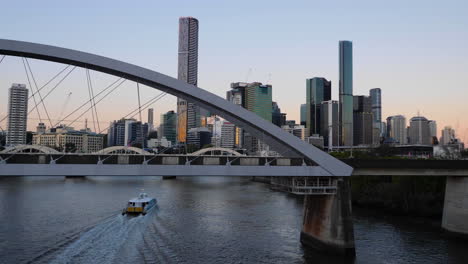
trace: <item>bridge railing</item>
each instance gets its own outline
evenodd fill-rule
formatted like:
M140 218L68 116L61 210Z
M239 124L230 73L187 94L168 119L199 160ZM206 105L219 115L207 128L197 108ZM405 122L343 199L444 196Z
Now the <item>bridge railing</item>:
M159 165L228 165L237 166L237 165L248 166L317 166L312 161L294 157L268 157L246 156L210 156L170 155L145 155L133 154L129 155L125 154L78 154L74 153L60 154L26 153L18 153L14 154L0 154L0 158L9 164L48 164L52 163L57 164L132 164Z

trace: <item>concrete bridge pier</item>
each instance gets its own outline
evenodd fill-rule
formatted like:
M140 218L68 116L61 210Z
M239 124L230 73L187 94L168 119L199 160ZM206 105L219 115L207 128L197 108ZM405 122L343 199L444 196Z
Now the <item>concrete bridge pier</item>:
M345 178L339 178L337 185L338 189L336 195L306 195L304 202L304 209L303 226L300 238L301 242L304 246L312 248L319 251L323 251L351 256L355 256L354 231L352 218L351 201L351 193L349 179Z
M444 206L443 211L442 224L442 228L452 235L459 237L468 239L468 177L464 176L447 176L446 185Z

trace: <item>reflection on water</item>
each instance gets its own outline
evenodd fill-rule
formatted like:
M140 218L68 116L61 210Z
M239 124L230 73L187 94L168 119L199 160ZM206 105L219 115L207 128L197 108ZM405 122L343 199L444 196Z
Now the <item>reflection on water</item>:
M234 263L466 263L468 243L450 240L444 237L437 224L428 224L426 220L420 220L404 217L392 217L354 208L356 247L356 259L326 255L303 249L298 239L302 221L302 200L294 196L269 190L266 185L252 182L246 178L200 177L164 181L159 177L91 177L79 179L69 179L54 177L24 177L20 178L0 178L0 263ZM131 217L119 215L128 198L136 196L141 189L158 199L159 206L145 216Z

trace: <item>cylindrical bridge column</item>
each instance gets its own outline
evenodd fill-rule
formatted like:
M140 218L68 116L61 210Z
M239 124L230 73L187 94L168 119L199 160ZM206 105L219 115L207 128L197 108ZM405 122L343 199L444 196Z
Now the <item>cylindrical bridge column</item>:
M454 235L465 238L468 238L468 177L460 176L447 176L446 185L444 207L443 211L442 226L443 229Z
M304 211L303 226L301 234L301 243L304 245L320 251L325 251L348 255L355 255L354 235L354 231L352 219L351 200L351 194L350 190L349 179L345 178L339 178L337 185L337 191L335 195L306 195L304 202Z

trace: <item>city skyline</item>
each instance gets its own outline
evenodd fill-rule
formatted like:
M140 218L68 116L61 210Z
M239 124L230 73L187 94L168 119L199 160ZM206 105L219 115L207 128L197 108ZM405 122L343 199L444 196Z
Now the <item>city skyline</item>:
M390 31L387 37L377 34L364 38L360 32L366 29L376 30L374 26L356 23L356 34L345 33L343 29L336 30L335 24L324 25L320 30L327 33L318 37L304 36L304 42L300 44L281 40L283 55L275 43L260 47L256 43L223 46L217 37L221 33L213 29L221 26L213 22L219 16L202 12L190 6L185 9L175 11L173 7L168 7L167 15L157 17L156 22L143 19L145 31L151 28L159 37L156 41L152 36L129 47L139 47L139 52L132 51L125 44L131 41L111 43L104 39L96 39L97 45L90 45L80 40L69 42L65 36L70 33L63 31L56 35L51 32L45 32L41 35L33 34L25 34L25 28L38 26L25 21L5 30L4 38L18 39L59 45L98 53L106 56L119 58L175 76L177 57L176 49L170 45L177 43L177 18L182 15L192 15L202 21L203 28L200 32L200 75L199 86L222 96L228 90L230 82L244 79L248 76L249 81L260 81L271 84L275 87L273 98L288 115L288 119L299 120L299 105L304 103L304 80L316 76L322 76L337 84L338 66L337 42L341 39L348 39L353 42L354 64L354 94L367 94L370 88L379 87L383 89L382 108L382 119L394 115L403 114L408 120L420 111L421 115L438 122L440 128L451 124L463 141L466 137L468 121L462 113L467 110L463 103L463 93L462 89L467 77L462 74L466 62L460 60L466 54L465 50L455 48L467 42L462 26L467 24L466 18L458 20L458 24L450 23L455 18L460 19L456 6L440 6L440 13L447 21L427 21L427 8L411 2L410 6L420 7L414 18L405 18L414 22L419 18L436 27L440 22L448 28L443 43L438 40L426 41L443 33L421 28L418 23L410 23L407 31L400 31L399 36L411 44L404 47L393 39L395 32L402 25L391 25L384 21ZM27 83L24 73L14 67L6 70L4 65L12 60L8 58L0 66L0 85L6 89L14 82ZM312 26L311 22L304 25L291 23L282 24L279 30L282 34L296 36L307 31L306 26ZM237 27L236 34L240 31L248 35L254 34L258 29L255 24L250 30L242 23L237 24L228 19L221 24L230 29ZM305 59L314 58L318 65L305 65L304 60L295 55L297 50L309 50ZM229 55L234 53L240 59L248 56L258 58L252 66ZM388 14L379 5L372 5L369 9L386 18ZM120 117L109 115L115 111L108 110L101 119L107 122ZM266 31L258 38L269 39L274 37L269 25ZM421 36L425 37L425 47L421 50L414 50ZM157 107L157 114L175 109L169 105L164 108ZM54 25L50 19L41 19L39 25ZM271 58L262 61L263 56L272 55L266 51L277 50ZM39 122L38 120L28 124L28 130L32 130ZM392 7L399 14L407 14L403 8ZM285 66L291 67L297 72L292 75L292 70L279 71ZM78 31L82 33L84 29L90 29L92 25L82 25ZM15 4L10 4L11 14L18 8ZM272 60L281 61L283 66L271 64ZM140 34L123 28L125 34ZM109 25L105 22L94 18L101 26ZM334 88L332 99L337 101L337 92ZM7 113L4 106L0 110L1 117ZM233 12L217 6L225 14ZM69 86L85 87L77 82ZM212 67L216 67L215 74L209 74ZM292 33L285 32L286 28L294 28ZM231 63L221 63L227 57ZM6 105L6 98L2 96L2 104ZM162 9L155 9L157 14L161 14ZM142 52L147 53L147 57L142 57ZM267 25L260 21L258 26ZM56 112L61 111L58 103ZM40 64L32 61L32 66ZM121 95L125 98L126 90ZM433 63L428 64L429 57ZM30 19L36 18L33 13ZM422 31L413 32L416 28ZM117 103L124 99L116 99ZM51 28L59 29L58 25ZM372 16L366 13L364 17ZM303 18L297 18L296 23Z

